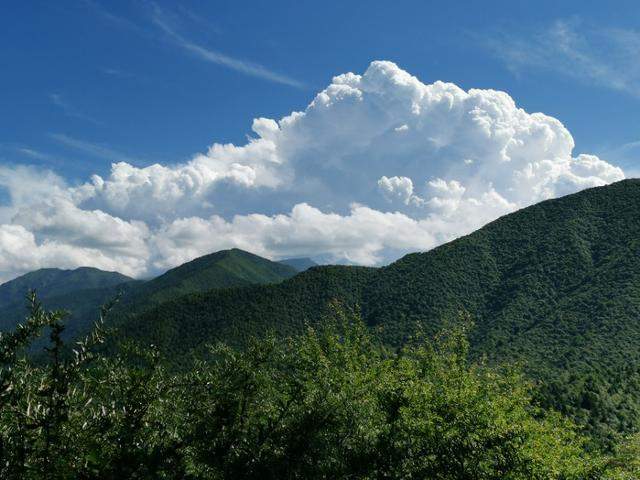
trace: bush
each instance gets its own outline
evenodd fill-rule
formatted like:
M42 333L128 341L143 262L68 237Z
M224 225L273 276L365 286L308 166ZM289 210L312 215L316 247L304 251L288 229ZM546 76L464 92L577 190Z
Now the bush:
M431 340L418 336L395 353L379 345L358 318L338 312L331 325L319 331L309 328L303 336L281 340L274 336L252 340L243 351L219 344L211 349L212 354L185 373L167 372L154 349L130 350L112 359L91 353L104 336L101 326L69 356L62 355L62 314L45 312L32 298L32 315L15 333L0 335L0 478L14 478L314 479L583 479L601 476L607 462L585 453L583 440L568 421L532 406L530 386L517 371L468 362L467 321L454 326ZM40 365L18 354L44 326L51 329L47 361Z

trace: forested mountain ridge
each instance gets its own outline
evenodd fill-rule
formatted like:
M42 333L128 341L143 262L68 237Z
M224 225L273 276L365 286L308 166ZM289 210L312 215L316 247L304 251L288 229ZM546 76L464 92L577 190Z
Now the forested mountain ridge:
M291 266L269 260L242 250L236 248L220 251L200 257L174 268L159 276L146 282L134 291L130 299L124 299L147 305L174 299L182 295L218 289L259 284L275 283L291 277L297 274L297 270Z
M18 300L22 302L30 289L36 290L40 298L49 298L61 296L76 291L110 287L134 280L117 272L109 272L89 267L81 267L73 270L66 270L55 268L45 268L30 272L0 285L0 308L13 304Z
M382 328L384 339L397 344L410 330L407 326L418 322L429 332L438 331L444 321L462 310L470 312L477 324L470 337L475 355L485 355L497 362L506 360L521 363L532 377L542 381L543 402L572 415L602 436L636 428L640 420L640 270L640 180L627 180L609 186L591 189L559 199L546 201L497 220L479 231L424 254L412 254L381 270L365 292L362 302L365 318L370 325Z
M638 431L638 346L637 339L638 269L638 182L626 182L538 205L498 220L477 232L426 253L409 255L384 269L338 266L315 267L280 283L227 288L184 295L127 318L116 316L121 340L137 340L144 348L97 349L111 333L101 325L67 357L60 336L64 328L57 313L46 313L35 301L28 320L14 332L0 335L0 359L2 387L0 473L8 478L99 478L436 478L626 480L640 476L640 434L623 437L620 433ZM20 354L46 326L50 346L39 362ZM574 422L540 404L565 412L585 431L578 433ZM177 359L190 368L167 368ZM519 362L528 378L511 365ZM367 325L357 317L360 308Z
M487 356L491 362L519 362L531 377L544 383L540 400L574 417L598 437L606 440L617 432L633 430L640 422L640 322L640 215L640 180L626 180L609 186L590 189L558 199L549 200L498 219L473 233L425 253L409 254L393 264L377 270L348 267L316 267L276 286L230 289L176 299L127 322L127 335L142 341L151 340L173 356L186 354L216 340L239 342L248 335L273 330L285 334L302 330L305 324L323 322L327 309L318 308L321 302L339 301L348 307L361 308L364 320L388 345L399 345L418 328L433 334L465 310L476 322L471 334L472 351L477 356Z
M203 350L207 344L216 341L223 341L233 345L241 345L248 338L272 330L283 336L299 334L307 325L316 324L323 319L332 315L333 302L337 300L342 307L357 309L364 290L375 273L376 268L347 266L323 266L312 268L280 283L267 285L256 285L240 288L222 289L187 295L161 304L138 315L116 318L116 325L120 327L121 338L133 339L143 344L154 343L168 358L179 359L188 353Z
M308 325L324 324L336 303L347 310L361 311L363 320L387 346L399 346L419 329L429 335L442 330L465 311L474 319L475 327L470 331L471 351L475 358L486 357L490 363L519 363L532 380L540 381L539 402L572 416L599 440L609 442L620 432L634 431L640 423L640 216L640 180L628 180L553 200L549 200L498 219L478 231L424 253L411 254L386 267L315 266L297 275L294 268L235 249L219 252L194 260L146 283L127 282L44 299L48 307L64 308L67 301L88 320L83 325L70 321L68 331L76 335L95 320L98 306L122 290L120 303L113 313L112 323L119 331L116 339L156 345L165 357L185 363L191 354L204 353L207 345L219 341L240 346L250 337L272 331L281 336L296 335Z
M115 298L120 297L112 315L119 316L126 312L140 312L154 305L191 293L204 292L215 289L279 282L295 275L298 271L293 267L269 260L238 249L230 249L217 252L198 258L172 269L157 277L147 281L135 280L115 272L105 272L94 268L84 267L74 270L44 269L29 273L0 286L0 331L13 329L27 315L26 296L29 290L36 290L38 297L48 308L64 310L68 312L64 337L68 339L86 333L96 320L100 306Z
M117 272L109 272L89 267L81 267L73 270L65 270L53 268L47 268L34 271L0 285L0 331L10 330L23 320L28 312L27 305L27 295L30 290L35 290L39 299L52 309L59 309L71 312L67 322L68 327L65 333L65 338L71 338L86 331L97 317L100 306L117 296L119 292L128 292L140 282Z

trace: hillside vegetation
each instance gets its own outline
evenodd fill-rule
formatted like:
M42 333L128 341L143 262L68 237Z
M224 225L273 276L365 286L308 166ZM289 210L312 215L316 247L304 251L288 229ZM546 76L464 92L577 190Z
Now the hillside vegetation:
M108 272L88 267L82 267L74 270L66 270L51 268L37 270L0 285L0 331L10 331L25 319L29 312L27 306L27 296L30 290L36 291L40 299L52 309L62 309L70 312L65 333L65 340L87 333L96 319L100 306L108 302L121 292L125 292L135 287L138 281L116 272Z
M337 298L345 308L356 308L364 290L377 269L364 267L327 266L312 268L286 281L277 284L211 291L204 293L187 295L152 308L140 314L117 318L115 324L121 328L117 340L134 340L142 345L155 344L165 358L171 358L173 363L184 363L186 354L206 352L208 344L223 341L231 345L242 346L251 337L273 331L281 336L294 335L303 331L307 325L316 325L332 311L332 304Z
M495 364L519 364L527 376L539 384L534 397L541 406L562 412L583 428L596 445L612 448L624 434L636 431L640 425L640 216L640 180L629 180L541 203L504 217L467 236L425 253L411 254L386 267L315 266L295 276L295 268L234 249L199 258L146 283L129 282L46 299L49 306L80 312L86 323L68 320L67 338L87 331L99 304L111 299L117 290L124 290L110 324L117 332L107 343L106 351L117 352L117 343L133 341L144 347L154 344L166 363L183 369L192 365L193 358L207 358L209 345L218 341L242 348L249 339L271 333L283 337L299 334L309 326L322 326L334 303L361 313L364 322L384 345L399 348L418 330L430 336L445 328L463 312L473 317L476 326L469 332L470 356ZM15 325L17 318L4 315Z
M316 325L324 321L323 301L338 300L347 306L360 306L364 320L387 345L399 346L419 328L432 335L463 311L469 313L477 325L470 334L472 354L477 358L487 355L489 361L520 363L529 377L542 383L538 400L571 416L600 442L613 443L619 432L635 431L640 423L640 321L640 215L640 180L629 180L541 203L499 219L476 232L428 252L409 255L387 267L375 270L352 267L316 267L276 286L251 286L177 298L126 322L121 334L144 343L151 340L172 358L181 358L219 338L238 345L247 337L273 331L283 334L303 331L305 324Z
M221 251L197 258L191 261L172 269L140 286L126 301L133 301L148 304L157 304L190 293L204 292L215 289L219 289L257 284L265 284L276 283L293 276L297 273L297 269L291 266L269 260L239 249Z
M241 351L220 343L211 349L209 360L197 362L187 373L171 374L164 370L154 349L121 352L116 358L97 356L94 348L105 339L101 325L77 347L72 357L63 356L61 315L44 311L35 301L28 321L14 332L0 335L0 477L9 479L74 478L101 479L341 479L394 479L417 478L496 480L620 480L637 478L640 473L638 438L630 438L609 455L585 450L585 439L560 415L539 409L532 400L532 386L516 371L468 359L467 322L464 318L432 339L416 336L395 352L385 349L360 321L337 310L323 329L308 329L292 338L249 339ZM19 354L45 325L51 331L47 362L35 366Z
M133 279L116 272L108 272L89 267L82 267L74 270L65 270L54 268L46 268L31 272L0 285L0 308L5 308L14 304L19 300L24 305L28 290L36 290L40 298L45 299L53 298L84 290L91 290L110 287L132 281Z
M627 180L613 185L588 190L556 200L547 201L499 219L479 231L424 254L412 254L381 270L362 298L364 316L369 325L381 327L386 341L395 345L410 332L411 325L419 322L428 333L437 331L445 320L465 309L477 321L471 339L475 355L486 355L494 361L521 362L530 376L544 383L543 402L571 415L601 437L609 437L615 431L634 430L640 425L640 321L640 218L637 214L640 204L640 180Z
M12 330L28 313L25 299L30 290L35 290L40 298L50 308L68 311L64 338L68 339L87 334L97 317L100 306L119 296L116 312L120 315L143 311L164 301L174 299L186 294L240 286L274 283L294 276L297 272L294 267L271 261L238 249L231 249L204 256L170 270L156 278L146 281L138 281L117 273L82 267L75 270L44 269L29 273L0 286L0 331Z

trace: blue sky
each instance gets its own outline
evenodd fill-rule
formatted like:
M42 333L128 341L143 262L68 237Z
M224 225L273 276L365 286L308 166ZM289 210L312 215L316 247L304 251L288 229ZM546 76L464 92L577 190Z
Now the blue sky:
M427 86L440 79L466 90L473 88L505 91L526 112L542 112L561 121L575 141L574 157L581 153L593 154L631 176L639 170L635 159L640 150L640 61L640 6L637 2L529 1L457 2L404 1L312 2L308 1L242 2L235 1L195 2L69 0L65 2L33 1L0 5L0 106L0 168L0 221L32 239L37 250L55 244L58 253L21 261L24 269L49 263L71 266L95 258L92 248L107 258L95 265L124 269L133 274L158 271L186 258L161 252L160 232L169 232L180 218L206 219L215 214L228 221L236 214L283 215L292 222L294 205L307 204L323 213L347 214L356 202L383 213L401 212L413 221L432 217L436 186L427 197L418 195L418 182L443 180L449 199L475 191L473 201L496 188L502 202L494 215L555 195L618 178L619 174L583 174L584 165L573 168L570 180L554 178L554 187L537 185L528 198L512 198L498 188L502 178L486 179L484 190L470 186L479 183L478 174L470 181L442 168L412 170L409 159L390 155L384 180L365 179L362 164L349 175L329 171L339 163L317 164L314 152L344 160L358 156L341 148L346 142L361 146L361 131L329 149L322 127L317 138L299 136L290 146L305 142L306 154L288 158L291 167L275 175L264 164L238 163L229 156L222 161L225 181L188 205L180 203L137 214L136 205L118 207L114 194L102 202L97 194L75 191L96 174L105 180L116 178L111 163L121 162L138 169L157 163L170 169L187 163L214 144L246 145L248 136L268 138L270 130L252 131L253 118L281 119L295 111L303 111L334 76L348 72L363 74L373 60L389 60L402 70L375 68L371 79L406 71ZM143 242L147 258L140 267L118 260L124 250L137 257L144 254L129 245L112 254L94 240L68 230L83 215L97 211L153 240ZM337 261L372 264L391 260L404 251L429 247L468 229L463 227L430 241L389 246L382 240L370 251L394 253L360 257L345 246L333 249L297 240L287 246L289 252ZM42 201L57 215L62 196L80 211L72 222L42 226L23 212L40 205L35 182L39 178L57 186L61 197ZM275 233L258 251L273 258L287 253L273 246L284 243ZM254 238L234 231L221 245L250 245ZM394 208L368 194L378 188L402 202ZM467 138L461 143L454 140L449 153L474 151ZM0 280L3 275L2 259L15 259L0 240ZM388 123L391 132L404 130L400 117ZM431 158L415 144L411 158ZM355 194L348 198L343 193L362 177ZM189 251L192 256L217 245L205 244ZM80 257L58 252L82 248ZM539 160L539 147L531 148L532 160ZM330 120L361 118L349 113ZM566 148L560 145L557 158L566 158ZM418 206L428 204L433 209L419 214ZM152 175L148 170L132 170L134 175ZM481 143L475 146L479 152L490 148ZM277 141L279 151L289 149ZM15 274L6 267L4 277Z
M0 119L1 160L9 162L43 163L80 180L95 170L106 173L112 157L122 156L139 164L180 161L214 141L240 143L249 132L250 121L258 115L276 119L303 106L338 73L363 70L373 59L391 60L424 81L446 80L465 88L492 88L507 91L526 111L541 111L558 118L571 130L579 150L604 153L640 139L639 96L607 87L587 78L579 80L551 68L523 66L514 71L485 44L499 34L526 37L544 33L555 21L578 21L590 28L640 29L640 6L637 2L529 1L457 2L402 1L388 2L312 2L308 1L248 2L227 1L203 2L158 3L166 12L167 22L187 41L241 61L262 65L266 70L300 83L294 87L217 64L183 48L153 20L153 5L144 2L71 0L67 2L14 2L0 6L0 57L4 66L0 81L0 96L3 113ZM95 153L80 147L101 146Z

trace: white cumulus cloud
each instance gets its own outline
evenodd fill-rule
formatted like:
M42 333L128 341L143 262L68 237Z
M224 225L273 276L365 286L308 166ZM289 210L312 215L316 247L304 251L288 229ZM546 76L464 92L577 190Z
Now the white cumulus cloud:
M390 178L383 176L378 181L378 186L387 199L391 201L398 199L407 205L413 201L414 202L420 203L421 199L413 195L413 183L411 179L407 177L402 177L394 176Z
M270 257L313 255L329 260L371 265L391 260L407 251L424 250L468 232L501 215L548 198L623 179L624 171L593 155L574 155L574 139L559 120L540 113L526 113L507 93L490 90L464 90L451 83L425 84L390 62L373 62L363 74L340 74L302 110L278 120L258 118L252 124L253 136L244 145L216 144L185 163L137 167L125 162L115 163L107 177L95 175L82 185L70 186L53 174L18 168L0 170L0 184L9 191L13 203L0 209L0 280L35 267L86 264L137 275L155 273L211 251L236 246ZM18 237L28 248L15 250ZM47 174L52 189L41 188ZM31 181L39 194L29 195Z

